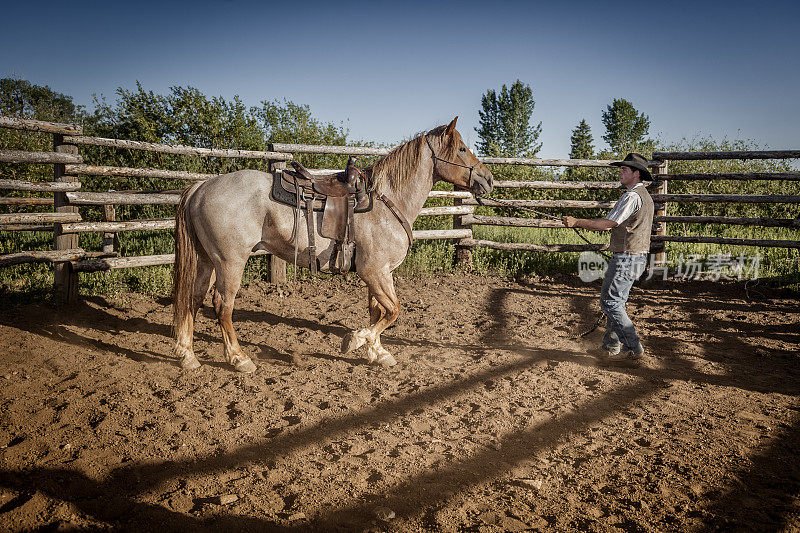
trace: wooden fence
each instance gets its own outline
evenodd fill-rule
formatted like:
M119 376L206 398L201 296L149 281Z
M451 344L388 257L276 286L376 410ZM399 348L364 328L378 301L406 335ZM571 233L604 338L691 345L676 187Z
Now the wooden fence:
M47 261L55 265L55 290L67 301L77 298L77 273L122 268L170 264L175 259L173 254L132 257L119 257L114 245L117 232L136 230L165 230L174 228L174 219L116 221L116 205L176 205L181 190L88 192L82 190L79 176L145 177L184 180L204 180L213 175L173 170L88 165L79 152L79 146L98 146L169 154L238 159L262 160L269 171L281 169L298 153L358 155L386 155L387 149L366 147L272 144L269 151L211 149L84 136L80 125L53 123L0 116L0 127L37 132L53 136L53 152L32 152L0 149L0 162L53 164L53 182L40 182L0 179L0 190L50 192L53 198L20 198L0 197L0 205L32 206L53 205L53 212L0 214L0 231L53 231L53 250L17 252L0 256L0 266ZM690 180L800 180L800 172L762 173L668 174L669 160L765 159L800 158L798 151L718 152L657 152L650 164L655 181L649 186L656 206L651 251L664 261L664 242L687 242L794 248L800 248L800 241L677 236L666 234L666 222L709 223L772 227L800 227L799 219L669 216L667 204L683 202L774 203L800 204L799 195L668 194L668 181ZM477 202L470 193L463 191L432 191L429 198L449 198L454 205L424 208L419 216L453 217L453 229L414 231L414 239L454 239L458 261L469 264L473 247L513 250L569 252L606 249L608 245L505 243L475 239L471 228L476 225L550 228L564 228L559 220L481 215L475 213ZM496 181L498 189L595 190L622 188L616 181ZM610 167L611 160L480 158L488 165L515 165L561 167ZM504 200L505 204L534 208L612 208L614 201L541 199L537 200ZM79 247L79 234L88 232L104 234L102 250L88 251ZM83 221L79 207L104 205L106 221ZM270 257L272 281L285 281L285 262Z

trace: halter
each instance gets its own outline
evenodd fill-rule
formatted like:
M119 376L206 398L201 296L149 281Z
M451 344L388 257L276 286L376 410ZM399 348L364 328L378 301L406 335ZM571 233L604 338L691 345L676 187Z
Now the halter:
M432 158L434 161L434 168L436 161L440 161L456 166L468 169L470 171L468 179L468 187L471 188L474 186L473 175L474 168L480 164L480 161L474 165L470 166L446 160L441 158L436 155L435 151L431 145L427 135L425 135L425 139L428 146L431 150L432 154Z

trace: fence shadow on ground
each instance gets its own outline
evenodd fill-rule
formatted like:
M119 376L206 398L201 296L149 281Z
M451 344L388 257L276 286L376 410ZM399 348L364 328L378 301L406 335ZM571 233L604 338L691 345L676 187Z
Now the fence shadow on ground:
M794 417L792 424L785 428L764 447L760 453L750 458L751 466L733 471L734 483L722 491L715 501L705 509L710 514L704 525L704 531L721 531L742 528L764 531L786 531L788 527L800 525L800 509L797 504L800 499L800 461L797 454L800 449L800 415ZM788 524L792 513L795 523Z
M478 355L489 347L511 351L519 356L518 360L476 373L461 380L429 388L371 408L285 434L220 455L210 455L184 460L129 465L116 470L100 482L73 470L53 468L34 468L21 471L0 469L0 486L30 494L37 490L55 499L68 501L92 518L110 523L123 519L125 527L149 529L158 524L164 530L258 530L293 531L271 520L230 515L202 519L169 510L160 505L138 502L136 496L169 479L200 473L205 474L224 471L250 461L268 461L371 425L376 425L454 397L489 380L518 373L550 360L594 366L592 357L570 351L549 350L512 342L497 345L511 325L504 310L506 299L513 294L534 298L548 293L546 288L529 287L522 289L492 291L484 307L496 320L482 334L481 342L470 344L444 343ZM633 382L586 402L575 411L564 413L533 427L507 434L494 449L485 449L465 459L453 461L445 467L406 479L394 486L382 502L403 516L413 516L424 508L443 504L457 493L507 473L511 465L530 458L567 437L664 390L670 381L680 380L766 392L800 395L800 384L786 380L784 384L769 383L754 375L752 362L741 361L734 372L723 375L708 374L672 354L678 347L663 338L656 354L665 362L662 368L614 369L635 378ZM741 511L757 501L766 524L783 525L800 486L796 456L800 437L796 421L751 461L753 466L737 473L738 478L750 480L723 491L707 509L714 518L707 525L714 528L750 519ZM374 505L357 496L295 530L364 526ZM119 329L128 327L125 322L93 306L85 306L86 322L94 327L109 322ZM702 345L712 356L718 344L734 348L745 344L726 333ZM42 334L59 336L67 342L84 345L87 340L65 334L55 317ZM288 319L291 325L339 334L345 329L302 319ZM285 321L275 314L246 310L238 320ZM583 322L588 318L587 295L572 297L571 309L579 312ZM150 323L140 326L155 334L169 334L168 326ZM766 360L772 372L785 370L788 361ZM395 340L396 344L411 344L437 347L437 342ZM700 327L705 319L697 310L688 317L690 322ZM777 484L763 472L786 471Z

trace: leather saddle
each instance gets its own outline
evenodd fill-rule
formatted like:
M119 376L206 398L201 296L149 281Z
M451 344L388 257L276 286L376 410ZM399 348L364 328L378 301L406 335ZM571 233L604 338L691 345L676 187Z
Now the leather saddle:
M319 271L319 263L316 256L315 239L315 212L322 212L320 235L335 241L334 250L330 260L331 270L335 273L343 273L352 270L355 251L354 228L354 214L369 211L373 208L372 193L369 189L368 178L354 163L356 159L351 156L344 171L323 175L313 175L299 163L292 161L293 170L285 170L277 172L273 175L272 197L275 201L294 207L296 211L296 226L299 219L300 210L305 210L308 234L310 268L313 275ZM295 247L298 242L295 236Z

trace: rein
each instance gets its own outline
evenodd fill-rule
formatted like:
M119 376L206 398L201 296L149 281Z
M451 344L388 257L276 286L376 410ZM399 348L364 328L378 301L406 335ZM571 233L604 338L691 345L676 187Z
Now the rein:
M392 214L396 217L403 227L407 235L409 244L407 249L410 251L413 241L413 237L411 225L391 200L385 194L381 194L376 197L385 204ZM434 168L437 161L464 168L469 169L468 185L470 188L474 185L473 176L474 168L482 163L479 162L474 165L470 166L454 162L438 157L430 142L427 135L424 136L427 145L432 153L432 158L434 162ZM359 173L367 179L369 184L370 180L362 170L356 167Z
M408 241L408 250L409 253L413 243L413 232L411 226L403 215L395 205L385 194L382 193L377 196L378 200L382 201L401 224L407 235ZM372 187L372 181L371 176L368 176L361 168L353 166L365 180L368 187Z

